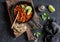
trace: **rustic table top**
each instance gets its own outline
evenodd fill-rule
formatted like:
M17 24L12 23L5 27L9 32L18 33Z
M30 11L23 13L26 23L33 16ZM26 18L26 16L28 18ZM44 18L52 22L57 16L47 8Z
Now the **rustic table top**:
M9 26L10 23L6 9L5 0L0 0L0 42L27 42L24 35L21 36L17 38L15 38L9 33L10 31L9 32L10 24ZM57 11L53 13L49 13L47 10L46 12L52 17L56 19L58 24L60 25L60 0L33 0L33 1L35 8L39 5L41 4L46 5L46 6L50 4L54 6L56 10ZM55 37L59 38L59 40L60 40L60 33L56 35L59 35ZM41 39L41 37L38 38L40 38L38 42L42 42ZM60 41L59 41L58 41L53 40L56 42L60 42ZM41 13L37 12L38 15Z

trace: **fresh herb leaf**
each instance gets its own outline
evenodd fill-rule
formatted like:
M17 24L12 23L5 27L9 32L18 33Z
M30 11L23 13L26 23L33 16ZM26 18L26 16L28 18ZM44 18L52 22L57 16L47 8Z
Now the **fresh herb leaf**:
M44 21L47 19L47 13L43 13L42 18Z
M33 29L36 30L37 29L36 26L33 26Z
M35 31L34 36L38 37L42 34L40 32L36 32Z
M48 19L50 19L50 17L47 13L43 13L42 15L42 19L45 21Z
M47 18L50 19L50 17Z

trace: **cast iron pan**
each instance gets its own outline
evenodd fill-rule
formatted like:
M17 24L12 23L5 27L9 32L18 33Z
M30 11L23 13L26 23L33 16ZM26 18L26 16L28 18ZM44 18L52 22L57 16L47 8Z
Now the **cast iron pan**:
M16 16L14 16L14 9L16 6L17 5L26 4L32 7L32 16L27 22L31 20L34 15L34 9L31 3L29 2L23 1L19 1L19 2L11 6L10 11L10 13L13 19L15 20Z

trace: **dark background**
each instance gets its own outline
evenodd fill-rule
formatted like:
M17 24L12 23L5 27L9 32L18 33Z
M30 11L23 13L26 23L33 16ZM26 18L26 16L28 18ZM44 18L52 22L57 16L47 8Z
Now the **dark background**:
M9 17L7 13L5 2L5 0L0 0L0 42L27 42L25 39L24 35L21 36L17 38L15 38L11 35L9 30L10 26ZM33 2L35 6L35 9L38 5L42 4L46 6L50 4L54 6L56 10L54 13L49 13L47 10L48 13L51 17L56 19L58 24L60 25L60 0L33 0ZM60 40L60 33L58 34L54 37L59 39L58 40L53 40L56 42L60 42L59 40ZM42 41L41 40L40 38L38 42ZM38 14L40 14L39 12Z

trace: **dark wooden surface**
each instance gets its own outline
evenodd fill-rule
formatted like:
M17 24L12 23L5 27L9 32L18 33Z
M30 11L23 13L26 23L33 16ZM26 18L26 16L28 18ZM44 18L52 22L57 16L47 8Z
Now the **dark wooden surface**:
M15 38L11 35L9 30L10 30L10 22L9 21L8 15L6 10L5 0L0 0L0 42L28 42L25 39L24 35L21 36L17 38ZM57 20L57 23L60 25L60 0L33 0L35 6L35 8L39 5L41 4L45 5L46 7L48 4L52 4L56 8L56 12L53 13L50 13L48 11L46 11L52 18L55 18ZM57 34L58 36L54 36L56 37L59 38L59 40L60 40L60 33L59 34ZM41 37L39 37L40 38L38 42L40 42L41 41ZM38 13L38 15L41 13L37 12ZM55 42L58 42L54 40ZM60 41L59 42L60 42Z

